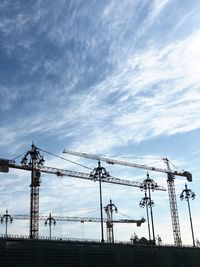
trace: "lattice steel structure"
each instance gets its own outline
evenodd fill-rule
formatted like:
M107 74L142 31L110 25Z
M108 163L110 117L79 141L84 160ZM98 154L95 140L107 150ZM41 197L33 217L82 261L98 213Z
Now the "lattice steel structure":
M22 157L21 165L16 163L14 160L4 159L0 158L0 172L8 172L10 168L20 169L22 170L31 171L31 181L30 188L31 186L30 195L30 238L37 238L39 235L39 188L41 181L40 179L41 173L45 173L54 174L58 176L65 176L93 181L94 179L99 180L99 175L95 176L94 174L88 173L79 172L63 169L56 168L52 167L44 166L44 158L40 154L40 149L32 144L31 150L27 152L23 158ZM102 182L140 188L141 184L140 182L131 181L114 177L109 175L103 175L101 181ZM166 191L166 189L162 186L157 189L159 190ZM106 169L100 166L94 169L95 172L100 167L104 171ZM120 222L125 222L124 220Z
M174 181L175 177L171 170L168 159L165 159L165 163L167 164L167 168L169 172L168 174L167 172L167 182L168 192L170 207L171 217L173 233L174 240L174 244L177 246L182 246L181 235L180 230L180 226L178 213L177 202L176 198L175 185Z
M113 221L113 212L116 212L117 214L118 210L114 203L113 205L111 198L110 201L110 203L105 207L104 208L105 212L107 215L106 230L107 228L107 241L111 243L111 242L114 243L114 238Z
M167 163L167 168L165 169L149 166L121 160L112 159L105 157L99 156L95 154L89 154L81 152L72 151L70 150L64 149L63 153L64 153L75 156L92 159L94 160L103 161L109 164L116 164L130 167L144 169L159 172L168 174L167 175L167 182L169 199L171 216L172 224L173 231L174 243L177 246L182 246L179 221L177 205L175 190L174 180L175 176L179 176L186 177L189 182L193 181L192 180L192 175L190 172L186 171L172 171L169 165L169 160L166 158L162 159ZM158 188L155 189L158 190Z
M39 150L32 144L31 150L26 153L21 162L22 166L30 167L31 171L31 180L30 189L31 187L30 194L30 238L37 238L39 234L39 194L40 178L41 174L40 171L40 167L43 165L44 161L43 157L40 154Z

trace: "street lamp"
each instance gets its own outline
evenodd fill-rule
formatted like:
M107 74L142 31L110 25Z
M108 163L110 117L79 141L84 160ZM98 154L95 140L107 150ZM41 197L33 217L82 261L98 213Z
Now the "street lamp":
M145 196L144 201L147 201L147 204L143 204L146 205L146 209L148 207L150 208L151 220L152 226L152 230L153 240L155 244L155 238L154 227L153 214L152 207L154 206L154 202L151 199L151 191L154 191L158 186L156 182L152 179L149 178L149 174L147 172L147 178L142 182L144 183L142 183L140 188L145 191ZM148 197L146 193L146 192L148 191Z
M95 169L91 172L90 177L93 178L94 181L99 181L99 191L100 203L100 207L101 223L101 242L104 242L103 224L103 216L102 199L102 194L101 181L106 178L110 176L109 174L104 167L101 166L101 162L99 160L98 163L98 167L94 168Z
M45 221L45 226L49 225L49 237L51 240L51 226L54 225L55 227L56 223L56 221L52 216L51 218L51 214L50 212L49 216Z
M182 192L180 196L181 201L182 200L185 199L187 201L188 205L189 216L190 220L191 228L192 235L193 245L195 248L195 243L194 236L193 227L191 214L190 205L189 199L191 198L193 201L195 198L195 194L192 190L187 188L187 184L185 184L185 188Z
M7 238L7 230L8 222L12 223L13 221L12 217L8 214L8 210L6 210L6 214L5 214L1 217L1 221L2 225L5 220L6 228L5 234Z
M142 199L139 204L139 206L144 208L145 206L146 208L147 218L148 228L149 238L149 242L151 239L151 235L150 226L149 217L149 213L148 208L153 205L154 205L153 201L151 201L151 200L148 196L147 198L147 194L145 190L145 197L143 198Z

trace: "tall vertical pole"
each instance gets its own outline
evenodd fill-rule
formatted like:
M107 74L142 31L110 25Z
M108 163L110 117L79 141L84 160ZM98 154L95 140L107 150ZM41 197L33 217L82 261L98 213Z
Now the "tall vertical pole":
M191 212L189 200L189 197L187 201L188 205L188 208L190 221L191 229L192 234L193 246L195 246L195 242L194 235L193 226Z
M191 229L193 244L194 248L195 246L195 242L194 235L193 226L191 212L189 198L190 200L190 196L193 199L195 199L195 194L192 190L187 188L187 184L185 184L185 188L182 192L180 196L180 199L183 200L185 198L187 202L188 206L189 216Z
M51 223L49 226L49 236L51 240Z
M7 237L7 232L8 218L8 210L6 210L6 216L5 220L6 228L6 232L5 233Z
M8 213L8 210L6 210L6 214L3 215L1 219L1 223L3 223L5 219L5 225L6 223L5 228L5 235L7 238L8 228L8 222L12 223L13 219L12 218Z
M101 224L101 242L104 242L104 238L103 223L103 216L102 199L102 190L101 185L102 179L106 178L110 175L109 174L106 170L105 168L101 167L101 163L102 162L98 161L98 167L94 168L95 169L91 172L90 177L93 178L94 181L99 181L99 191L100 207Z
M51 241L51 231L52 223L55 227L56 223L56 220L51 216L51 212L49 215L49 216L45 221L45 226L49 225L49 238Z
M113 206L111 198L110 200L110 210L111 224L112 240L112 243L114 243L114 235L113 222Z
M31 240L34 236L33 229L33 185L32 187L33 183L33 175L34 177L33 168L33 163L31 160L31 177L30 192L30 233L29 233Z
M147 172L147 177L142 183L140 188L145 191L145 197L140 201L139 205L142 207L146 206L147 216L148 224L149 236L149 240L151 240L150 228L149 221L148 206L150 210L151 220L151 224L153 239L154 245L155 243L155 237L154 226L153 213L152 208L154 205L154 203L151 198L151 190L154 191L158 186L156 182L152 179L149 178L149 174ZM148 191L148 195L147 197L147 193Z
M154 243L155 241L155 237L154 226L153 213L152 208L153 202L151 200L151 195L150 188L148 188L149 196L149 198L150 202L149 202L151 217L152 228L152 232Z
M151 240L151 232L150 228L149 213L149 209L148 211L149 207L154 203L150 203L152 202L151 200L147 195L146 190L145 189L145 197L143 198L142 199L139 204L139 206L143 208L146 207L147 219L148 227L149 241Z
M149 217L148 204L146 200L145 203L147 216L148 228L149 238L149 242L151 239L151 235L150 226ZM147 199L147 195L145 191L145 199Z
M102 196L101 181L101 177L99 177L99 186L100 200L100 208L101 222L101 242L104 242L104 238L103 223L103 215L102 200Z

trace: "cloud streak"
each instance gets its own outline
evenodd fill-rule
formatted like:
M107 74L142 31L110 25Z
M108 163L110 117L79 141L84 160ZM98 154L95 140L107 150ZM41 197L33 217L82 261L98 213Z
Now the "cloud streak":
M0 127L1 135L0 145L2 157L12 158L24 151L33 140L37 145L59 154L65 148L94 153L125 154L149 154L160 157L170 151L169 146L176 151L172 155L189 168L188 154L200 150L197 141L185 153L186 145L197 138L199 129L200 91L199 65L200 59L200 30L198 22L199 4L194 2L181 8L179 1L160 0L146 1L136 1L126 0L121 3L114 1L93 1L89 3L82 1L61 1L57 3L37 0L33 3L17 0L12 4L8 1L0 1L0 36L2 41L0 57L3 67L0 73L0 94L1 98L0 113L1 123ZM98 201L98 188L81 181L66 180L63 187L68 198L63 200L63 206L87 206ZM139 192L126 196L128 191L120 189L120 193L112 186L104 185L105 199L112 195L122 206L123 210L139 214L137 208L125 206L132 201L138 202ZM41 189L41 210L47 212L49 202L55 211L57 207L53 204L57 196L54 181L45 176ZM8 203L10 208L17 209L16 205L9 202L9 192L22 193L21 200L28 199L21 188L11 180L5 182L1 179L1 190L8 189L1 199L1 203ZM135 171L113 168L109 169L117 176L126 176L138 179L145 176ZM47 156L50 165L62 167L62 163ZM25 177L13 172L13 177L23 177L19 183L25 183ZM193 171L197 174L198 161L194 161ZM179 10L177 18L173 10ZM187 30L183 33L184 29L187 23ZM80 194L83 200L77 199ZM81 195L87 191L87 196ZM167 204L161 203L163 208ZM177 189L181 187L181 181Z

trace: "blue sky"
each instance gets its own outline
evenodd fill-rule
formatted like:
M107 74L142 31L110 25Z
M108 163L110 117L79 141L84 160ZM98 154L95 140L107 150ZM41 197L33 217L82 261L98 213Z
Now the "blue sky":
M74 1L44 1L2 0L0 4L0 36L1 40L0 57L1 64L0 75L0 94L1 98L0 113L1 128L0 154L1 158L13 158L28 150L33 140L38 147L63 156L62 152L64 148L85 152L126 157L136 157L132 159L135 163L148 162L164 167L160 159L167 156L178 169L185 169L192 172L194 181L190 185L197 195L192 204L195 236L200 239L199 219L195 211L199 209L198 198L200 192L199 175L200 93L200 6L199 1L173 0L148 0L99 1L95 0L89 1L78 0ZM58 213L58 209L65 215L64 211L98 208L98 185L70 179L58 181L56 177L45 175L42 179L40 208L43 213ZM29 213L29 177L27 173L12 170L8 175L1 174L0 191L1 214L7 208L13 213ZM104 206L112 198L122 212L134 218L145 216L144 210L138 207L138 203L142 196L142 191L111 185L104 185ZM167 193L158 192L154 194L155 208L155 232L161 236L164 242L173 242ZM179 201L179 196L184 187L185 180L177 177L176 186L183 243L192 244L186 203ZM98 238L100 234L99 225L85 226L85 230L74 224L55 228L55 234ZM127 178L139 180L144 179L146 172L142 170L106 166L111 173L120 178ZM133 232L137 232L139 236L147 236L147 225L137 229L124 226L116 226L116 236L120 239L128 240ZM57 159L45 154L46 165L83 171L87 171ZM164 174L149 173L155 180L166 187L166 178ZM28 226L19 227L16 221L12 228L12 232L28 233ZM75 160L94 168L97 162L74 158ZM41 225L41 234L46 234L47 230ZM100 212L91 214L98 217ZM92 228L91 237L87 232ZM146 161L140 158L150 158ZM0 226L1 233L4 228ZM163 233L164 228L168 229Z

